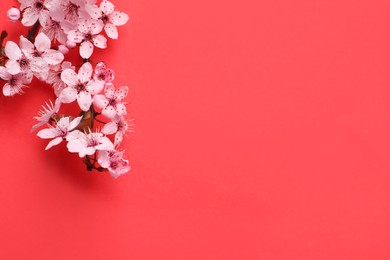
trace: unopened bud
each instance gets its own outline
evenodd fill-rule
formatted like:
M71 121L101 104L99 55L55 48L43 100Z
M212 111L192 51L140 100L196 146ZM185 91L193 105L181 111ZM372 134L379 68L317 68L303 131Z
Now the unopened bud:
M10 21L15 22L19 20L21 15L20 10L18 8L14 7L10 8L7 12L7 15Z

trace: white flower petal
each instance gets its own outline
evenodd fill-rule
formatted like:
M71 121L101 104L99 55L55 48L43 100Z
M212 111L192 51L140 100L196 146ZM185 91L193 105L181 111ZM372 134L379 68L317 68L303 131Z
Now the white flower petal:
M84 111L88 111L89 110L92 103L92 99L91 94L85 91L81 91L78 95L77 100L78 103L80 108Z
M101 92L104 87L104 82L102 81L98 81L92 80L90 81L89 81L86 87L87 90L93 95L95 95Z
M18 60L22 57L22 53L19 47L15 42L9 41L8 41L5 46L4 51L7 57L12 60Z
M77 98L77 92L74 88L70 87L66 87L60 94L59 99L62 103L70 103L74 102Z
M104 28L106 33L109 38L114 39L118 39L118 31L115 25L111 23L107 23Z
M111 150L115 148L114 144L111 141L108 137L102 137L99 141L100 144L96 146L96 150Z
M129 16L122 12L116 11L112 13L111 18L112 23L117 26L121 26L125 24L126 24L129 19Z
M110 135L116 133L118 130L118 126L116 122L110 122L106 124L105 124L102 130L103 133L107 135Z
M34 8L28 8L24 10L23 16L22 21L21 21L24 26L32 26L37 21L39 17L39 13L34 10Z
M84 34L81 32L77 30L73 30L69 31L69 32L67 37L69 41L73 42L78 43L82 42L84 38Z
M5 67L6 66L8 72L13 75L19 74L21 71L20 64L15 60L10 60L6 63Z
M38 132L37 135L39 137L43 139L51 139L57 137L58 132L57 132L56 128L46 128L48 129L43 129Z
M61 80L67 84L69 86L75 86L79 83L78 78L78 76L74 70L70 69L65 69L61 74Z
M91 42L87 41L86 41L81 43L79 52L81 57L85 59L86 59L90 58L92 54L94 49L94 46Z
M78 74L78 78L80 82L85 83L89 81L92 75L93 71L92 65L88 62L87 62L83 64L79 70Z
M93 42L96 47L103 49L107 48L107 39L102 35L95 35L97 36L93 37Z
M110 106L105 107L102 111L102 115L106 116L108 118L114 118L116 116L117 112L114 107L110 105Z
M100 8L105 14L109 14L111 13L115 10L115 6L110 2L106 0L105 0L100 4Z
M4 66L0 66L0 78L4 80L7 80L11 79L12 76L7 70Z
M98 19L102 16L102 11L98 6L94 5L86 5L85 8L88 13L91 17L92 18L97 20Z
M42 58L50 65L55 65L60 64L64 59L64 55L60 52L55 50L49 49L51 50L47 50L44 54L43 52Z
M43 33L39 33L35 39L35 44L34 44L36 48L39 52L44 52L50 49L51 47L51 40Z
M93 101L96 106L100 108L103 108L107 106L109 102L107 98L103 95L96 95L93 97Z
M59 144L63 141L63 138L62 137L58 137L54 139L49 142L45 149L46 150L47 150Z

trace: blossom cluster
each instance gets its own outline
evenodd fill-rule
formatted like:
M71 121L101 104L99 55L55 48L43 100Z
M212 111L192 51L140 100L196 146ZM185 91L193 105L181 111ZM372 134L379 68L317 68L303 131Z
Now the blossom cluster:
M5 96L12 96L23 93L25 88L35 78L51 86L56 100L45 103L36 118L37 124L32 127L32 131L40 130L37 134L40 138L50 140L45 149L49 149L65 141L69 152L78 154L86 165L88 170L108 171L115 178L130 171L129 161L124 158L124 152L120 147L124 137L131 129L131 121L126 119L127 112L125 98L128 94L128 86L116 87L113 82L116 74L103 61L93 64L90 59L94 52L94 47L102 49L107 48L107 39L118 39L118 32L117 27L126 24L129 19L128 15L116 9L112 3L106 0L101 1L93 0L19 0L20 6L9 9L7 14L11 22L19 21L25 26L30 28L27 36L20 35L19 42L8 41L2 46L7 33L3 32L1 36L0 47L0 79L4 82L2 91ZM76 49L81 57L82 65L75 65L65 59L70 49ZM62 106L73 104L79 108L80 113L75 116L59 113Z

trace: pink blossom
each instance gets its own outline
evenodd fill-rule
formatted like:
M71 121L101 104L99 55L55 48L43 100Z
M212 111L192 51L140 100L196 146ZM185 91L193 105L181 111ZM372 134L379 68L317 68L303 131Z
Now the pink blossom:
M40 138L45 139L52 139L47 146L46 149L47 150L56 145L57 145L67 138L69 133L76 128L79 124L82 118L82 117L75 118L71 122L70 117L63 117L57 122L55 127L50 126L49 128L41 130L37 134Z
M45 22L49 17L49 10L52 10L58 7L59 1L57 0L20 0L18 1L22 4L21 5L20 9L23 10L23 14L22 23L25 26L31 26L36 22L39 20L40 24L44 24Z
M123 158L123 152L120 152L116 150L110 150L108 151L100 151L98 155L98 163L103 167L108 169L112 177L116 178L130 171L129 161L124 159Z
M3 86L3 94L6 96L14 96L14 95L23 93L22 87L23 88L27 86L25 85L31 83L32 79L32 75L31 74L29 75L25 73L21 72L17 74L11 75L5 67L1 66L0 67L0 78L8 82Z
M67 69L62 72L61 77L62 81L64 81L68 87L63 90L60 95L61 101L64 103L71 103L77 99L78 104L83 111L88 111L92 103L92 95L96 95L102 90L104 86L104 82L99 81L91 80L93 70L90 63L84 63L77 74L73 69Z
M50 69L48 77L46 81L49 84L51 84L54 90L56 96L59 97L59 96L62 91L67 85L63 82L61 78L61 74L64 70L69 69L75 70L75 68L71 63L66 61L61 64L50 66Z
M107 83L111 83L114 80L115 74L113 70L107 68L105 62L100 62L96 65L94 73L94 79L103 81Z
M4 50L6 55L9 59L6 65L8 72L13 75L23 72L30 76L31 72L32 73L42 80L45 80L47 77L49 69L48 64L40 55L34 55L34 53L40 53L29 40L22 36L20 38L20 47L15 43L11 41L7 42ZM49 54L47 58L50 59L51 55Z
M7 15L10 21L15 22L19 20L21 15L20 10L17 8L13 7L11 8L7 11Z
M31 130L31 132L33 132L40 127L46 124L47 124L52 120L53 116L57 114L60 108L61 104L61 102L59 102L59 99L56 99L54 106L53 104L50 100L50 103L46 103L46 106L42 105L42 108L38 113L39 116L33 117L39 122L33 126Z
M99 34L102 30L104 24L100 21L91 19L80 19L77 30L73 30L69 32L68 36L68 40L77 43L81 43L79 52L81 57L85 59L90 58L93 52L95 46L103 49L107 47L107 40L104 36Z
M121 144L123 140L123 136L130 130L128 129L133 125L131 125L127 122L123 116L117 116L112 119L112 121L104 125L102 132L107 135L115 134L115 139L114 144L117 146ZM130 131L133 132L131 129Z
M26 41L25 46L24 44L24 49L22 49L26 55L27 56L31 59L39 57L43 58L43 59L47 64L52 65L56 65L62 62L64 58L64 55L60 52L51 48L51 41L44 33L40 33L36 36L34 46L30 41Z
M83 157L87 155L93 155L97 151L111 150L114 149L114 145L109 138L105 136L101 133L97 132L86 134L79 131L75 131L69 138L68 141L69 141L67 145L69 152L75 153L79 153L79 157Z
M56 40L60 43L62 44L66 44L67 38L67 34L69 31L74 29L74 26L68 22L60 19L58 20L53 17L51 17L44 22L46 23L41 24L42 26L40 32L42 32L51 40Z
M100 8L95 5L86 5L86 9L93 19L98 19L102 21L104 25L105 32L106 32L108 37L114 39L118 39L118 31L116 26L121 26L127 23L129 19L128 15L122 12L115 11L115 6L110 2L106 0L103 0L100 5Z
M60 3L59 7L54 10L52 14L53 17L61 17L61 19L65 20L73 24L77 24L79 18L89 18L88 14L85 10L85 5L92 1L86 0L61 0Z
M109 118L113 118L117 115L122 116L127 114L125 103L123 102L128 93L128 87L124 86L117 89L111 84L108 84L105 89L105 95L96 95L93 100L96 106L102 109L102 114Z

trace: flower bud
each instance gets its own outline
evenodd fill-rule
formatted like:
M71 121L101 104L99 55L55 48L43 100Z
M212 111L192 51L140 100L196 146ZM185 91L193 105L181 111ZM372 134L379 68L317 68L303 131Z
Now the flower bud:
M15 22L19 20L21 15L20 10L18 8L14 7L10 8L7 12L7 15L10 21Z
M70 51L69 50L65 45L59 45L58 47L58 51L65 55L66 54Z
M76 47L78 45L76 43L68 40L66 43L66 47L70 48L71 49Z

